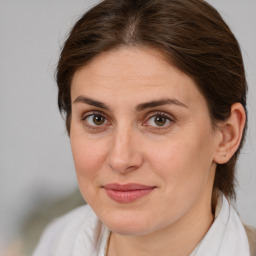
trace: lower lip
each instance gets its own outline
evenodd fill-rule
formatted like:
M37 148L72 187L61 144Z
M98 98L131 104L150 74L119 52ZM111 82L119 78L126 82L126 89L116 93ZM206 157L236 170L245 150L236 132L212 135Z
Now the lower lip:
M132 190L128 191L124 191L108 189L105 188L105 190L108 196L115 201L119 203L129 203L139 199L147 195L154 190L154 188L146 189Z

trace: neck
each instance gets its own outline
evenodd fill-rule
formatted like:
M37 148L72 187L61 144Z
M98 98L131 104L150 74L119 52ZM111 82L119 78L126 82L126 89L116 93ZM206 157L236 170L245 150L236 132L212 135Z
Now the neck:
M123 236L119 234L113 233L111 235L109 244L108 255L115 256L126 256L130 255L139 256L154 256L171 255L180 256L189 255L193 251L203 238L209 229L213 221L213 217L211 207L211 197L203 198L189 212L178 221L163 229L147 235L139 236Z

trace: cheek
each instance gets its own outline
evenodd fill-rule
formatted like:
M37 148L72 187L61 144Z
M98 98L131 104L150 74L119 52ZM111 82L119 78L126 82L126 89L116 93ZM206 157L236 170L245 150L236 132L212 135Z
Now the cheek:
M100 143L96 143L96 142L86 138L77 137L71 135L70 138L72 151L76 172L78 182L81 192L88 203L89 203L89 199L91 194L93 194L93 189L99 185L97 182L97 177L98 177L103 164L104 164L106 153L103 149L106 149L106 144L105 146Z
M90 144L83 140L75 139L71 138L71 147L74 161L76 169L76 172L81 175L84 174L89 174L94 168L95 170L95 166L98 162L99 155L94 152L98 152L96 147L95 146Z
M159 144L156 143L155 147L147 147L152 149L148 154L148 158L153 169L169 183L168 189L184 189L184 187L189 187L193 190L194 185L198 184L202 185L207 180L212 162L213 156L213 144L211 138L207 129L200 132L193 131L182 134L182 136L174 136Z
M209 182L209 177L212 161L212 147L209 140L198 140L197 136L192 137L190 136L183 136L179 139L171 140L167 143L163 143L160 147L156 146L150 153L149 159L151 159L150 165L152 166L154 171L161 179L161 184L163 195L158 203L164 206L158 210L162 216L169 216L167 212L171 213L176 218L178 218L187 212L202 194L203 191L207 190Z

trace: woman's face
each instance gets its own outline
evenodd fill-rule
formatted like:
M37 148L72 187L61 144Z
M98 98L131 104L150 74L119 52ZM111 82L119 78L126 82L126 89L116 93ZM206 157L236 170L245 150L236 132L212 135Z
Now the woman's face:
M127 235L138 235L147 234L191 220L202 213L211 214L211 194L216 165L214 159L219 138L218 132L213 131L209 114L205 100L192 79L168 63L158 51L146 48L131 48L127 47L107 52L98 56L90 63L77 71L73 78L71 88L72 112L70 138L75 166L80 189L85 199L91 206L102 222L115 232Z

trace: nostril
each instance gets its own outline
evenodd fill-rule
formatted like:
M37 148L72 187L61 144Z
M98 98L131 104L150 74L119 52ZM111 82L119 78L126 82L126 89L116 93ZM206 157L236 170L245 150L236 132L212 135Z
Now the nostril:
M128 161L124 161L120 159L112 159L109 163L110 168L114 171L122 172L126 172L132 170L134 167L130 165Z
M134 152L132 156L132 154L126 156L126 158L123 154L122 156L114 155L113 154L109 157L108 162L108 166L109 166L111 170L116 171L121 173L125 173L130 172L136 170L142 165L143 161L143 159L139 152Z

